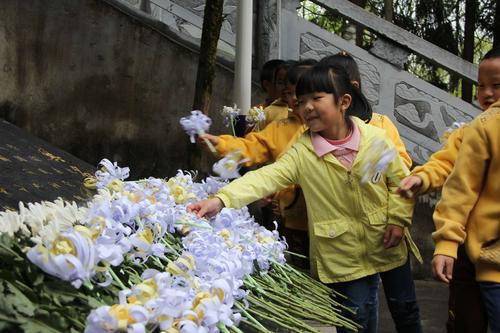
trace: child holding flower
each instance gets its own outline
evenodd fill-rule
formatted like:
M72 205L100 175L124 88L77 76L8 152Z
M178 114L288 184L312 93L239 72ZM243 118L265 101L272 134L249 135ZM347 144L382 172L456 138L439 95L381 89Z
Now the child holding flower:
M479 286L476 280L476 274L474 265L469 259L464 246L459 246L457 253L457 259L453 267L453 272L447 272L450 286L448 319L447 326L447 332L482 333L487 333L487 317ZM410 175L402 181L398 190L403 197L411 197L415 194L422 194L442 187L454 168L464 137L464 133L469 130L467 124L451 132L443 148L432 155L427 163L414 169ZM484 112L500 98L500 48L497 47L486 53L479 65L478 86L477 95L480 106Z
M375 332L377 327L378 291L378 273L389 271L408 263L408 249L406 242L401 242L405 228L411 224L413 204L402 199L395 192L400 179L409 173L399 155L388 162L386 175L378 171L367 184L362 184L364 161L370 159L370 147L373 142L382 141L389 150L395 146L387 137L385 131L373 127L350 114L366 114L368 104L361 92L353 87L347 74L341 69L316 65L300 78L297 86L298 108L309 130L305 132L289 150L274 163L249 173L221 189L214 197L191 205L187 208L199 216L213 216L224 207L240 207L293 184L300 184L306 201L312 270L319 280L346 295L345 305L353 310L355 319L363 326L362 332ZM410 326L419 326L418 316L402 311L400 315L408 315L403 319ZM412 277L400 282L402 291L412 288ZM400 295L403 300L407 295Z

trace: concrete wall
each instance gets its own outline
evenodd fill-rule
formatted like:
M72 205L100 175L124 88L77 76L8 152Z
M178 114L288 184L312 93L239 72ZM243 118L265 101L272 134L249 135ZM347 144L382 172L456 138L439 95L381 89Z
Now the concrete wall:
M28 1L2 0L0 4L0 117L95 165L103 157L115 160L131 167L133 177L168 176L187 166L189 140L177 121L191 111L198 57L195 40L184 37L158 22L149 22L137 16L126 15L120 10L110 5L113 1L91 0L32 0ZM218 133L225 131L217 111L224 105L232 105L232 72L228 67L231 61L226 61L227 66L218 66L210 115L214 121L211 132Z

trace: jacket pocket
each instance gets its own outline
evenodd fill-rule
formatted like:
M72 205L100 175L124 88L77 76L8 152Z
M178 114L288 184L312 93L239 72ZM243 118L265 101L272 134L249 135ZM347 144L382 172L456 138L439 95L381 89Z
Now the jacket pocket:
M388 208L389 207L385 206L381 208L374 211L369 214L368 215L369 224L372 225L386 225L388 222Z
M326 276L330 277L334 276L339 277L352 274L359 266L360 261L359 254L360 253L359 244L352 224L357 222L356 221L344 219L332 220L317 222L313 223L313 235L311 235L312 256L315 261L318 271L319 277Z
M314 224L314 235L318 237L327 238L332 239L338 237L348 231L349 227L346 221L339 222L333 221L326 221L324 222L318 222Z

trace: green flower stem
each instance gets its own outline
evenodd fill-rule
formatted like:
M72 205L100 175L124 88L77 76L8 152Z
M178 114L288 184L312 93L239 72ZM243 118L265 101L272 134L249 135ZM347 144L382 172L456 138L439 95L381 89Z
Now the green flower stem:
M299 258L305 259L309 259L310 258L304 255L289 251L286 250L283 252Z
M234 120L232 116L230 116L230 120L231 128L233 135L234 136L236 137L235 129L234 125L235 119Z
M292 316L286 311L281 308L275 304L271 302L267 302L263 300L259 299L255 297L249 296L248 299L251 302L259 306L263 309L266 309L267 311L272 310L273 315L274 319L278 320L281 319L287 323L294 325L294 328L298 329L302 328L308 331L315 332L313 328ZM287 324L289 329L291 326ZM299 332L301 330L296 330Z
M258 332L266 333L271 332L264 328L262 329L254 323L249 319L247 317L243 317L241 321L247 325L251 327ZM248 313L247 315L249 315Z
M246 310L245 310L244 306L239 303L235 303L235 305L245 316L245 317L255 325L257 326L256 328L263 332L268 333L266 332L272 333L268 330L258 321Z
M173 251L175 255L179 256L179 251L173 247L173 245L169 243L164 239L162 239L162 243L166 246L171 250Z
M4 244L0 243L0 247L1 247L8 252L9 252L17 259L24 261L26 259L20 255L20 254L13 250L9 247L6 247Z
M227 328L222 322L218 322L217 325L217 326L222 333L230 333L230 332Z
M229 327L230 332L231 331L234 331L236 333L244 333L244 332L240 330L237 326L233 326Z
M21 324L22 322L15 319L9 316L4 316L4 315L0 313L0 321L3 321L15 324Z
M109 271L113 279L119 286L122 290L125 290L130 288L127 288L116 274L112 268L110 268Z
M299 333L304 332L304 331L297 328L288 324L277 319L273 316L267 316L255 310L256 309L249 308L248 311L249 312L261 317L266 320L274 323L293 332L295 332ZM315 333L319 333L319 331L312 331Z
M208 139L204 137L203 139L205 143L209 149L213 154L217 156L217 151L213 145ZM206 134L202 131L199 133L197 134L201 135Z

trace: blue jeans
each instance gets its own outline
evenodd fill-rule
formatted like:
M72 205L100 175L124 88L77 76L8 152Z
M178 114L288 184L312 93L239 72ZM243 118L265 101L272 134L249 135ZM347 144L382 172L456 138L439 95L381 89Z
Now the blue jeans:
M383 284L386 299L397 333L422 333L419 309L416 298L415 288L410 265L409 258L404 265L385 272L379 273Z
M363 327L357 332L362 333L377 333L378 317L378 295L379 275L375 274L363 278L351 281L331 284L329 286L338 292L349 298L343 301L343 305L353 310L354 314L344 311L343 310L343 315L352 319ZM352 332L342 328L338 328L337 331L339 333Z
M489 327L492 333L500 333L500 283L479 282L482 298L485 305L486 310L488 318Z

